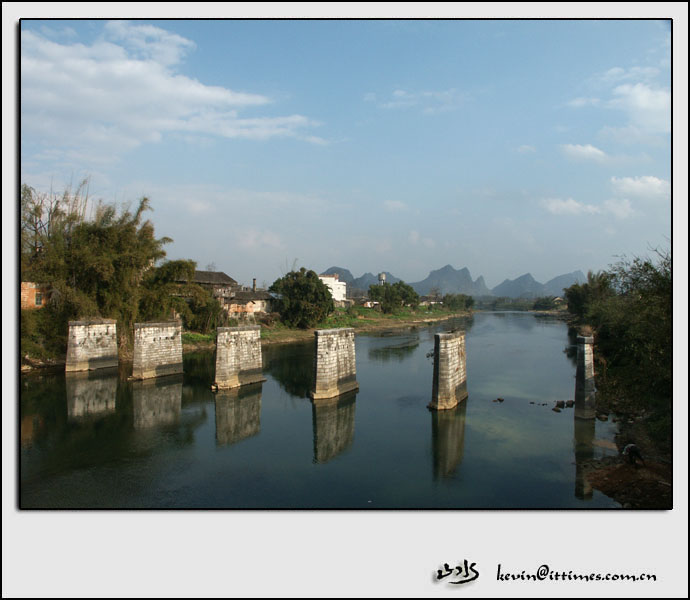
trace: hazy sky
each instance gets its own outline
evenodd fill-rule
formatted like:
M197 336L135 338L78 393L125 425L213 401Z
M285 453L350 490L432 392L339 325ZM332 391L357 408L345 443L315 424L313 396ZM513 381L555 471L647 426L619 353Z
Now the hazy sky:
M504 20L414 21L183 21L30 21L21 22L20 180L38 189L58 188L88 175L92 197L123 204L149 196L157 235L172 237L167 258L192 258L202 270L210 263L242 283L270 283L296 263L320 272L333 265L349 268L355 276L385 269L411 283L447 264L469 268L473 278L483 275L489 288L530 271L541 282L568 271L606 268L621 255L647 255L650 247L671 247L671 29L669 20L508 21Z

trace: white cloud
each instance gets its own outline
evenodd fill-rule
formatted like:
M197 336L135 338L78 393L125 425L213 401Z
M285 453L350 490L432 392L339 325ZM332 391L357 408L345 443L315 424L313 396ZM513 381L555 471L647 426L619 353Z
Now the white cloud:
M566 199L554 198L542 200L542 206L550 213L556 215L571 216L594 215L611 215L618 219L625 219L637 214L633 208L629 200L625 198L614 198L606 200L601 206L579 202L571 198Z
M422 245L428 248L433 248L437 245L434 240L430 238L422 237L417 230L411 230L408 236L408 241L413 245Z
M534 153L536 152L536 148L530 145L522 145L517 148L518 152L523 154L528 153Z
M599 98L593 97L588 98L584 97L579 97L572 100L567 103L570 107L578 108L586 106L597 106L600 102Z
M627 113L631 123L644 131L659 133L670 133L671 121L671 95L670 90L662 88L654 88L642 83L635 84L623 84L616 87L613 91L615 98L609 101L608 105L613 108L621 109Z
M442 91L421 91L417 92L400 89L396 89L391 94L389 99L378 103L379 108L388 109L402 109L415 108L422 111L425 114L435 114L458 108L466 98L466 94L459 92L455 89L451 89ZM369 93L365 95L365 101L376 101L376 94Z
M238 243L240 247L251 250L268 247L278 249L282 249L284 245L280 236L274 232L267 230L259 230L250 228L241 230L236 232Z
M580 160L592 160L598 162L602 162L608 158L607 154L601 150L589 144L585 145L569 144L561 145L562 150L566 156L573 159Z
M571 215L594 214L600 214L601 210L599 207L578 202L571 198L565 200L557 198L543 199L542 204L548 212L558 215Z
M385 209L391 212L401 212L406 211L410 208L406 204L400 201L391 200L387 200L383 202Z
M266 95L235 91L221 86L210 86L175 72L174 66L195 46L190 40L156 27L117 21L104 26L105 38L88 45L77 43L58 43L31 31L21 31L21 97L22 141L36 141L44 149L57 149L63 155L70 151L90 156L95 160L115 160L119 154L145 143L155 143L168 133L199 134L232 138L264 140L275 137L290 137L314 143L324 143L321 138L304 134L305 130L319 124L303 115L242 118L238 111L264 106L272 102Z
M626 219L638 213L633 209L629 200L624 198L621 199L615 198L606 200L603 207L604 212L610 214L619 219Z
M649 80L658 76L660 72L658 68L654 67L644 67L636 66L626 69L619 67L614 67L608 70L604 73L598 76L599 80L605 83L614 83L626 81L636 81Z
M645 199L670 199L671 189L670 182L653 176L642 176L638 177L624 177L620 178L614 177L611 178L611 183L615 193L620 196L630 196Z

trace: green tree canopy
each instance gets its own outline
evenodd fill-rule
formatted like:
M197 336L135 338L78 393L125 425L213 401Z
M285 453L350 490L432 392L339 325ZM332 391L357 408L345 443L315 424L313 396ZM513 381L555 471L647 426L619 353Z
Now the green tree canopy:
M282 322L290 326L304 328L312 327L335 310L334 303L329 289L319 278L314 270L308 270L303 267L298 271L292 271L276 281L270 286L269 290L279 295L276 305L276 310L280 313Z
M462 311L463 310L468 310L474 306L474 298L471 296L463 294L450 294L450 293L443 296L443 305L450 310Z
M382 312L387 313L392 313L397 311L404 306L410 306L414 308L418 306L420 300L418 295L413 288L403 281L399 281L394 284L371 285L369 289L369 299L379 302Z

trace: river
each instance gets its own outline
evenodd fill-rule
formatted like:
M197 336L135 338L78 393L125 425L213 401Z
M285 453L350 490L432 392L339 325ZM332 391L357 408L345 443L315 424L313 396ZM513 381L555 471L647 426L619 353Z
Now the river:
M313 381L314 342L267 346L263 348L264 382L243 388L239 393L213 393L214 355L210 352L184 355L184 374L147 382L127 382L126 372L29 375L20 379L20 507L28 508L495 509L558 509L617 508L619 504L588 486L582 475L582 462L614 453L615 423L575 420L572 407L553 412L555 401L574 399L575 349L563 321L522 313L477 313L472 317L418 328L356 335L357 392L328 403L313 402L307 397ZM468 398L452 411L430 412L426 407L431 399L434 333L458 327L466 330Z

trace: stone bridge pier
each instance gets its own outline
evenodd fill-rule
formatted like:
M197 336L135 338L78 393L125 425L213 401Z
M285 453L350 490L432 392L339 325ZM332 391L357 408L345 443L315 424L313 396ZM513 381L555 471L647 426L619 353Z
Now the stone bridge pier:
M74 321L69 322L68 344L65 369L66 372L73 372L93 370L118 366L117 326L115 320L98 319L96 320Z
M134 330L133 371L132 378L138 380L182 373L183 367L181 334L183 328L178 320L172 322L150 323L134 323Z
M262 375L262 356L260 336L260 326L223 327L217 329L216 362L216 371L213 389L218 390L235 388L245 385L267 381Z
M435 333L433 384L432 389L432 401L427 407L432 410L443 410L452 409L468 396L466 378L465 332Z
M315 331L316 346L314 372L315 370L314 388L310 393L311 398L316 400L336 397L359 388L356 378L355 337L353 327Z
M593 351L594 337L589 337L577 336L577 360L575 394L575 418L586 419L593 419L596 417L594 368Z

